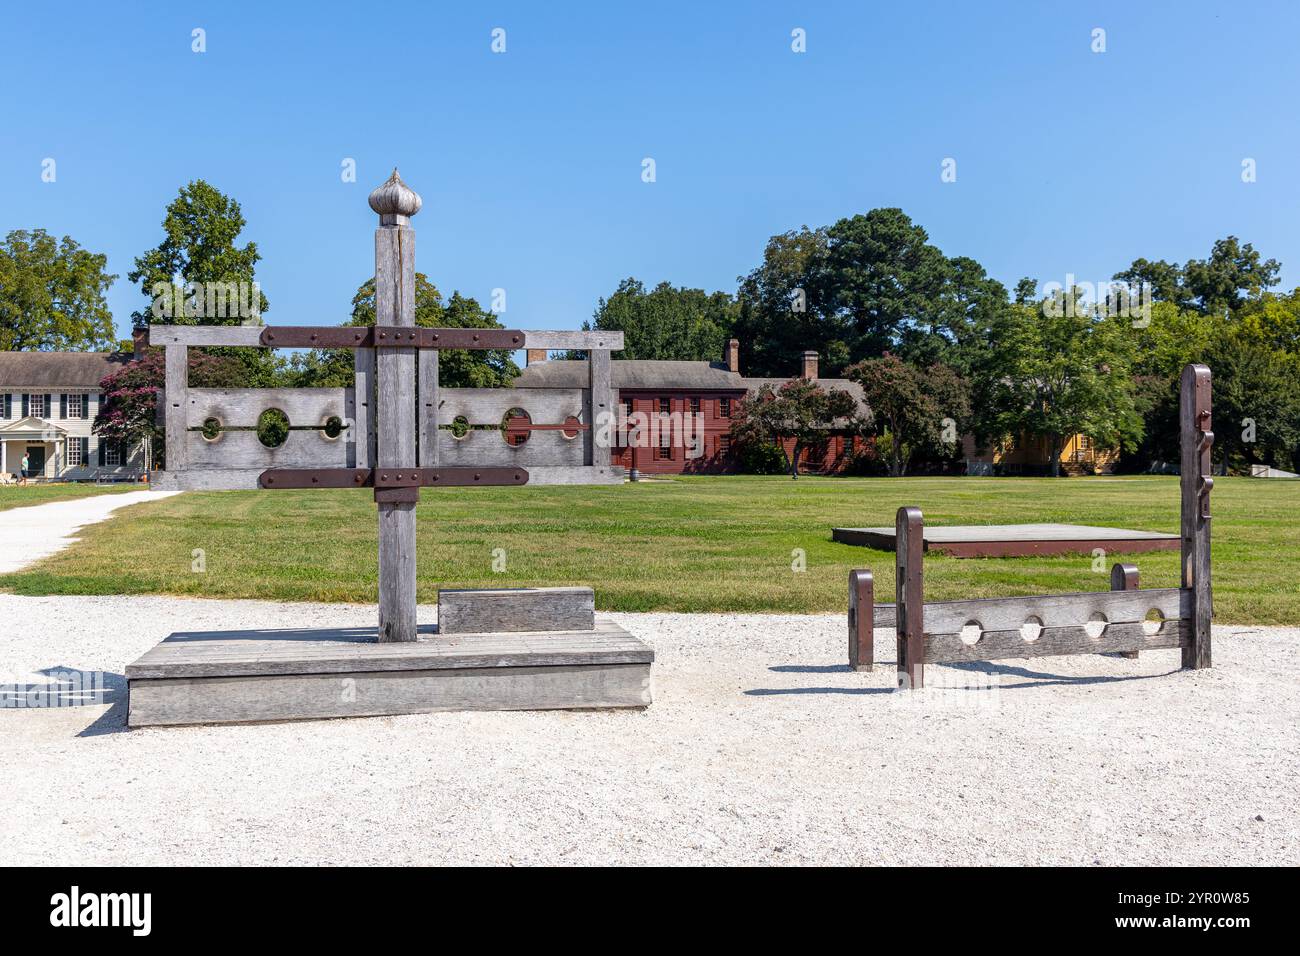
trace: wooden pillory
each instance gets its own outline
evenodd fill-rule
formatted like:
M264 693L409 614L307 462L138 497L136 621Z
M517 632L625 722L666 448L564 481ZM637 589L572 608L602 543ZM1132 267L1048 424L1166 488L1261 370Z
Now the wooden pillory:
M359 645L411 645L435 640L416 627L416 510L420 487L622 483L622 470L610 466L610 447L615 417L609 353L623 347L623 333L462 328L422 328L415 325L415 234L409 222L423 203L395 172L368 199L380 219L375 235L375 325L370 327L150 326L150 343L165 347L166 388L159 402L166 433L166 469L156 484L161 488L197 490L371 488L378 508L378 626L375 632L294 633L293 644L276 643L276 634L236 640L218 633L207 643L164 642L128 669L132 725L404 712L467 706L459 690L441 699L417 681L396 694L351 708L325 703L269 707L249 696L277 689L272 684L239 691L243 702L225 712L220 690L169 687L164 707L134 706L152 694L162 701L161 680L328 675L324 687L341 675L372 667L392 678L399 672L473 670L488 661L511 670L514 692L481 694L480 707L642 706L648 703L649 648L607 621L571 627L572 589L448 592L458 615L498 620L499 640L475 637L476 652L458 660L446 627L438 633L443 645L375 656ZM353 388L217 389L190 388L187 377L189 347L354 349L355 377ZM438 353L442 349L526 349L587 350L591 375L587 388L440 388ZM263 445L255 432L262 414L277 409L289 419L288 438L276 448ZM507 442L500 426L509 417L511 432L527 432L523 443ZM635 670L605 681L601 668L627 665ZM583 672L565 685L557 666ZM260 668L247 658L253 652L276 664ZM380 698L392 680L372 684Z
M1140 589L1136 566L1116 563L1111 572L1111 591L925 603L923 593L924 525L919 508L901 507L896 516L895 605L874 605L872 572L856 569L849 574L849 665L856 670L873 669L873 628L894 627L896 633L898 686L907 690L923 687L925 663L952 663L1067 654L1117 653L1134 659L1142 649L1181 648L1183 669L1199 669L1211 666L1211 589L1210 524L1211 376L1207 367L1193 363L1182 371L1180 407L1182 549L1181 588Z

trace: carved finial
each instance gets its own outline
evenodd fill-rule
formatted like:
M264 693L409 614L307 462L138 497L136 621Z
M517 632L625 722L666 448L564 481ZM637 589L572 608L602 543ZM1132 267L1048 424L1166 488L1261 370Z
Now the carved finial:
M403 182L395 167L392 176L369 195L369 206L380 216L383 223L405 223L422 208L422 199L418 194Z

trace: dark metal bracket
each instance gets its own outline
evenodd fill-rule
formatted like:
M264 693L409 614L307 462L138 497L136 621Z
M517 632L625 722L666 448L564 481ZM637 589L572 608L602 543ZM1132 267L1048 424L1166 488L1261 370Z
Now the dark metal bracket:
M265 489L350 488L370 487L374 489L376 502L413 503L418 501L419 487L515 486L527 484L529 476L525 469L504 467L455 467L451 468L389 468L367 469L344 468L300 469L268 469L259 476L259 486Z
M435 349L502 349L513 350L525 347L526 333L520 330L468 328L434 328L376 325L358 327L266 326L258 338L262 346L282 348L395 348Z

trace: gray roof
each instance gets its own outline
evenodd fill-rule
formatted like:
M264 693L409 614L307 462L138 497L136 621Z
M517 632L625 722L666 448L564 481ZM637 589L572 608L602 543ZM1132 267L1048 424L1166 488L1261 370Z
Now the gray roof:
M612 386L616 389L653 389L667 391L740 390L753 394L765 383L777 388L789 381L790 377L743 377L727 368L724 364L698 361L624 360L614 358L611 363ZM585 388L589 383L589 374L586 360L549 360L528 366L512 383L519 388L540 388L544 387ZM816 383L824 388L845 391L854 397L863 416L870 415L861 386L853 381L837 378L819 378Z
M625 360L615 359L611 361L612 387L619 389L705 390L742 390L746 388L745 380L722 364L697 361ZM559 387L568 388L584 388L590 383L587 360L549 360L528 366L513 382L515 388Z
M133 358L130 353L54 352L24 351L0 351L0 390L18 388L82 388L95 389L106 375L119 369Z
M836 378L818 378L815 383L826 390L835 390L848 392L856 401L861 412L865 414L869 412L862 387L857 383L851 380ZM756 393L763 384L770 384L776 390L792 378L772 377L768 378L756 377L748 377L743 379L745 386L750 393Z

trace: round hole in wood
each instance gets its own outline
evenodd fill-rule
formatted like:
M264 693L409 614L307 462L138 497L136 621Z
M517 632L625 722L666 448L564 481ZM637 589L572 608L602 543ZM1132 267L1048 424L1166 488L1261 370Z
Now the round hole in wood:
M511 407L503 416L501 424L502 435L506 443L512 447L518 447L526 444L530 436L529 427L532 423L531 418L525 409L517 407Z
M204 439L210 442L218 440L221 436L222 432L222 424L220 420L214 417L209 417L204 421L200 431Z
M1097 639L1101 637L1108 625L1108 620L1104 614L1100 612L1093 612L1084 626L1085 631L1090 638Z
M463 415L459 415L454 418L450 424L450 430L454 438L459 439L463 439L471 431L469 420Z
M265 447L272 448L280 447L287 439L290 427L290 422L287 415L281 410L276 408L270 408L263 411L257 421L256 432L258 439Z
M326 419L321 430L322 433L327 439L334 440L341 436L345 427L342 419L338 416L331 416Z
M1040 618L1036 616L1029 616L1020 627L1020 633L1022 638L1028 643L1032 643L1037 641L1041 635L1043 628L1043 624Z
M566 429L561 432L563 438L571 440L577 438L581 433L577 428L571 431ZM563 423L568 426L576 426L581 425L581 419L574 415L568 415Z
M968 621L961 629L959 633L960 638L963 643L968 646L975 646L980 640L983 633L983 626L977 621Z
M1142 624L1143 634L1147 637L1154 637L1159 633L1166 620L1162 612L1156 608L1151 608L1146 614Z

